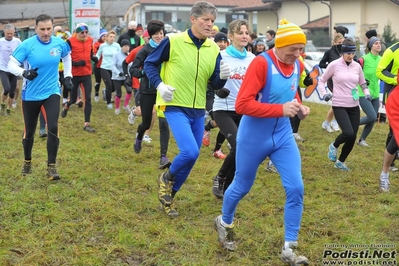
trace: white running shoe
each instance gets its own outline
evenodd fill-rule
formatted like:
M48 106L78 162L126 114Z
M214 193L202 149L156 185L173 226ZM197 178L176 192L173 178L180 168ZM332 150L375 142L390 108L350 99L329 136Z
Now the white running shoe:
M379 188L381 192L389 192L389 186L390 184L389 179L388 177L384 177L381 173L380 177Z
M146 143L151 143L152 141L152 140L148 135L144 135L142 141Z
M95 96L94 99L95 102L99 102L99 97L97 96Z
M357 144L360 146L367 147L371 147L364 141L366 140L360 139L361 140L357 141Z
M326 131L330 133L334 131L333 130L331 127L330 123L326 121L325 120L322 124L322 128L326 130Z
M297 133L293 133L294 139L297 141L302 142L306 141Z
M13 100L12 107L13 108L17 108L17 104L16 100Z
M113 109L113 107L112 103L108 103L110 104L107 104L107 108L109 109Z
M341 131L340 130L339 126L336 120L332 120L332 122L330 124L333 131L337 132Z
M297 246L298 245L297 242L289 242L289 247L284 249L283 247L281 255L281 259L284 263L288 263L291 265L309 265L309 262L307 258L303 256L299 256L295 254L292 248Z
M118 115L120 114L120 108L116 108L115 110L115 114Z
M134 111L136 107L134 106L133 106L130 113L128 117L128 120L129 124L133 125L137 116L134 114Z
M126 112L130 114L131 110L130 106L128 105L124 106L123 107L123 108Z

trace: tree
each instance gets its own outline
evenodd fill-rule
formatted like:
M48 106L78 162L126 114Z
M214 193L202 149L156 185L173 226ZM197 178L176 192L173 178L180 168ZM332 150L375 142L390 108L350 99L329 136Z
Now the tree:
M396 33L392 31L391 23L389 19L388 22L384 27L383 33L382 35L382 39L385 43L387 47L391 46L393 43L398 42L398 39L396 37Z
M318 47L329 47L331 46L331 42L328 34L329 33L322 29L314 29L316 30L311 30L311 31L307 33L307 38L308 40L312 40L313 44Z

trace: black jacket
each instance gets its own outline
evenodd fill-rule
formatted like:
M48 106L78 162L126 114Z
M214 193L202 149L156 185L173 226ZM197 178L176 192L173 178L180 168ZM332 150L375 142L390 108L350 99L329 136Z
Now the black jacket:
M139 46L141 41L140 36L136 35L135 33L133 37L132 38L129 34L129 32L124 32L126 33L121 34L118 39L117 42L121 45L122 40L125 39L129 40L130 44L130 46L129 51L130 51Z
M330 49L325 52L322 59L320 60L319 65L320 68L327 68L327 65L333 61L341 57L340 50L339 52L336 46L332 46Z
M139 92L143 94L156 94L156 88L152 85L147 77L143 68L144 66L144 61L154 48L149 44L147 44L138 52L135 58L129 71L131 76L138 78L141 78Z

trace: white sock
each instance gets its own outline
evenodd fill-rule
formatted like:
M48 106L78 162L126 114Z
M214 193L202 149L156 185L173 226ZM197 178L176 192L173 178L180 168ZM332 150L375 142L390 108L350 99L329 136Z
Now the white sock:
M232 227L233 224L228 224L224 222L222 218L221 218L220 222L223 227Z
M389 177L389 172L385 173L386 172L382 171L380 177L380 179L388 179Z
M289 241L285 241L284 246L284 250L288 248L289 248L289 244L290 242Z

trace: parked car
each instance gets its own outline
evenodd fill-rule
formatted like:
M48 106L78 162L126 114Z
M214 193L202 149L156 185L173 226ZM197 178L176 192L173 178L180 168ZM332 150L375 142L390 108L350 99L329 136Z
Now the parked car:
M309 42L308 40L304 50L306 56L305 59L317 61L320 61L322 58L324 54L325 53L321 51L316 48L313 44L311 40Z

